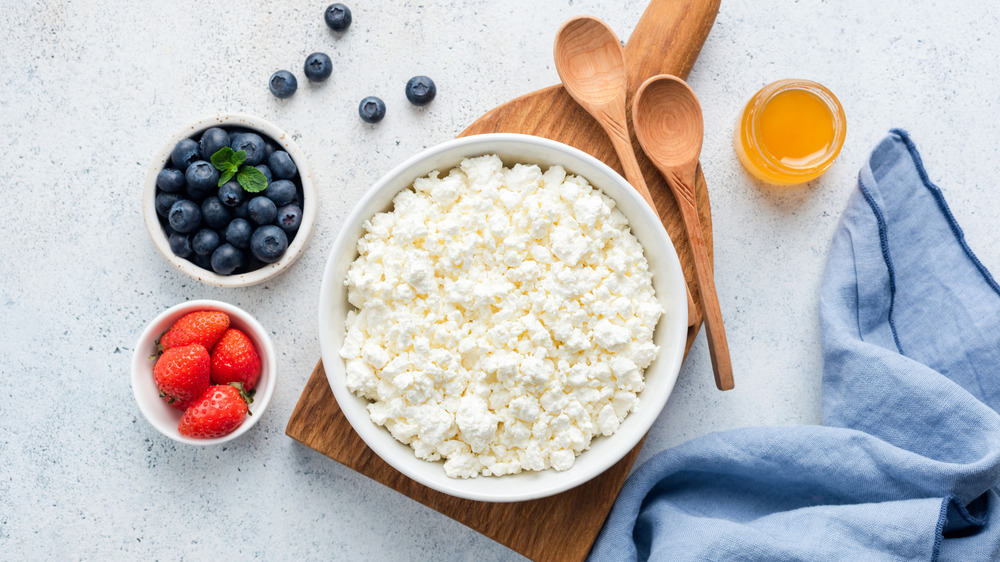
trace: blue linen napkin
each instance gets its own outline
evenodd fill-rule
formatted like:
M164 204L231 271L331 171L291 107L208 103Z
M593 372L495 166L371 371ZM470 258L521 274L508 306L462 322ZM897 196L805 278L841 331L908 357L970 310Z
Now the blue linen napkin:
M894 130L875 149L859 177L859 190L852 195L834 237L819 298L823 357L823 426L751 428L711 434L665 451L646 462L627 481L591 553L591 560L797 560L997 560L1000 556L997 486L1000 472L1000 287L969 249L938 188L930 182L913 143L904 131Z

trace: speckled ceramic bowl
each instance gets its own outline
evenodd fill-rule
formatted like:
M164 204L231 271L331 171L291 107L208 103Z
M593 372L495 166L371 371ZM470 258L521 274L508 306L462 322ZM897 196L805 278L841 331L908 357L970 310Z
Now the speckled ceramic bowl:
M443 493L474 500L500 502L523 501L552 495L584 483L600 474L624 457L645 435L662 410L672 390L682 362L687 333L687 302L683 273L672 242L655 213L623 177L592 156L567 145L539 137L511 134L491 134L466 137L437 145L407 160L382 178L361 199L343 225L326 264L320 298L319 331L323 362L329 383L342 412L369 447L384 460L410 478ZM358 254L356 247L363 230L363 223L377 213L390 210L394 196L411 185L413 180L438 169L444 174L467 157L497 153L508 167L516 163L534 163L544 169L557 164L585 179L616 201L617 207L629 220L632 232L642 244L653 276L654 291L666 311L657 326L653 340L662 350L645 372L645 389L639 393L640 405L628 416L613 436L594 438L590 448L577 457L574 465L567 471L523 472L515 475L454 479L446 476L442 462L421 461L410 447L395 440L386 429L373 423L366 408L368 401L352 394L346 386L345 364L339 353L344 341L346 313L351 309L343 279Z
M165 145L157 152L150 167L144 185L142 210L147 229L156 247L169 263L191 277L208 284L225 287L239 287L253 285L275 277L289 267L300 257L311 237L318 210L318 192L314 183L304 154L286 133L273 124L261 118L242 114L220 113L213 116L200 119L184 127L169 139ZM281 259L251 272L229 275L220 275L210 270L201 268L187 259L176 256L169 246L168 237L155 210L156 182L157 176L168 164L173 147L184 138L198 139L203 131L216 126L250 129L273 140L290 155L297 167L303 193L303 215L300 227Z
M276 382L276 355L269 334L254 317L240 308L224 302L209 300L197 300L178 304L164 311L147 325L136 344L131 363L131 384L139 409L147 420L161 433L178 442L194 445L215 445L235 439L248 431L262 417L272 397ZM261 359L262 367L253 401L249 406L250 413L238 428L226 436L210 439L197 439L184 436L178 432L178 424L183 412L168 405L160 396L152 371L156 361L157 341L178 319L191 312L203 310L224 312L230 316L230 326L244 332L253 343Z

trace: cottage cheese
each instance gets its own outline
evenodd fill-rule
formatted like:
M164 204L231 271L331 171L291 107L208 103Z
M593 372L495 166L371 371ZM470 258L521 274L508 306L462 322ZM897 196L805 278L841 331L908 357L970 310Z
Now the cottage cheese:
M568 470L596 436L613 434L636 405L644 383L642 373L659 352L652 335L663 309L655 297L643 250L614 201L557 165L544 172L537 166L519 164L507 169L496 155L468 159L442 177L435 171L396 196L392 212L378 213L367 222L345 281L351 305L341 355L345 360L348 389L370 401L367 408L373 422L386 427L397 440L410 445L421 460L444 461L444 470L450 478L514 474L526 470Z

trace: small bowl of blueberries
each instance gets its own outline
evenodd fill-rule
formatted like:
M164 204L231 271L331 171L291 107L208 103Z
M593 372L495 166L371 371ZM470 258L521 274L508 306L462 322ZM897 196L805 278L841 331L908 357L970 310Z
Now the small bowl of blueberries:
M143 197L143 213L147 228L155 245L168 261L189 276L209 284L226 287L250 286L274 277L292 265L299 257L310 239L318 208L318 194L302 152L285 132L266 120L242 114L221 113L192 123L172 137L157 154L146 178Z

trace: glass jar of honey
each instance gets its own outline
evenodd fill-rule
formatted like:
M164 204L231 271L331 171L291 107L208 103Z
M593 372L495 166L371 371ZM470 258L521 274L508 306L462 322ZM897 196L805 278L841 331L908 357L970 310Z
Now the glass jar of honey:
M818 177L830 167L843 146L846 133L846 117L842 106L830 90L813 81L788 79L771 83L760 90L748 102L737 124L735 135L735 148L740 161L749 173L767 183L788 185L802 183Z

